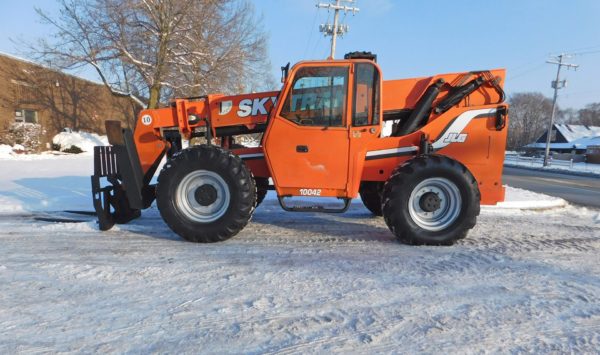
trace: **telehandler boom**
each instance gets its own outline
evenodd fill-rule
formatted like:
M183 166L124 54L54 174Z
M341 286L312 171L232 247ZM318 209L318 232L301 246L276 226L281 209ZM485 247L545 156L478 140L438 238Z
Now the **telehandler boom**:
M408 244L448 245L464 237L475 224L482 204L496 204L505 198L501 179L507 131L508 110L503 89L505 70L476 71L398 80L384 80L374 54L353 51L342 60L306 61L282 68L283 88L278 91L229 96L218 94L174 100L168 107L144 110L140 113L134 130L122 128L119 121L105 121L110 146L95 148L95 170L92 179L93 200L101 230L108 230L116 223L128 223L155 201L162 217L174 233L191 242L214 242L226 240L243 229L269 189L275 189L281 207L286 211L345 212L353 198L360 196L364 204L373 214L381 216L397 239ZM288 199L295 196L332 197L341 200L339 206L294 206ZM235 142L236 136L262 132L262 139L258 147L243 147ZM207 142L182 149L183 143L197 137ZM166 160L155 184L150 183L164 156Z

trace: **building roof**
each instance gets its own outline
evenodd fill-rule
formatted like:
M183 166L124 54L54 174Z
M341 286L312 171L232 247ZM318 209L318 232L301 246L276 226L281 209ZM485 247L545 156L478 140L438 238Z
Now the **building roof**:
M550 149L559 150L568 150L572 149L581 150L586 150L590 146L596 146L600 145L600 136L594 137L584 137L573 141L568 143L550 143ZM528 148L533 148L544 149L546 145L545 143L533 143L525 146Z
M600 144L600 127L594 126L563 124L554 124L554 128L557 132L550 145L550 149L559 150L570 150L574 148L578 150L585 150L588 146ZM526 145L524 148L545 149L546 145L546 131L533 143Z
M600 127L592 126L580 125L558 124L553 125L563 136L567 142L571 143L582 138L590 138L600 136Z
M0 51L0 57L4 57L10 60L14 60L31 66L35 66L59 73L63 75L71 77L97 85L104 86L102 82L92 80L84 78L80 76L56 69L40 63L11 54Z

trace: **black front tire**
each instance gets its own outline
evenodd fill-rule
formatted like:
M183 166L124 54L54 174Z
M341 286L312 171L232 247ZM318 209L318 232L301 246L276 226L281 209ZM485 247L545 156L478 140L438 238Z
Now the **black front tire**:
M256 186L251 173L240 158L228 151L216 146L198 145L181 151L168 160L160 174L156 191L158 208L163 219L172 230L184 239L191 242L209 243L223 241L234 236L246 226L251 217L254 210L256 199ZM202 186L196 186L193 182L185 183L195 176L199 176L198 181L203 181L201 176L208 176L207 180L214 181L220 181L222 186L204 188L204 191L198 191ZM218 212L207 217L200 212L204 208L210 208L219 201L229 201L221 204ZM196 195L204 193L201 200ZM188 186L189 190L181 190ZM204 183L204 187L211 184Z
M475 226L477 217L480 212L480 194L476 180L464 165L447 157L435 155L428 155L415 158L397 168L385 184L383 192L383 215L386 223L399 241L410 245L450 245L466 236L469 230ZM441 219L436 222L435 217L426 217L432 213L427 211L427 204L420 205L420 200L414 197L420 194L431 194L432 189L437 196L442 195L442 199L438 201L438 209L433 212L439 212L441 217L447 216L447 220ZM447 185L448 195L443 194L444 187L439 188L434 185L438 182ZM427 184L431 181L431 191L427 190ZM441 205L448 208L440 209L439 202L445 200ZM426 209L418 211L422 207L411 207L415 205L422 206Z
M363 181L360 186L359 193L362 201L365 207L376 216L382 216L382 193L384 184L383 182L369 181Z

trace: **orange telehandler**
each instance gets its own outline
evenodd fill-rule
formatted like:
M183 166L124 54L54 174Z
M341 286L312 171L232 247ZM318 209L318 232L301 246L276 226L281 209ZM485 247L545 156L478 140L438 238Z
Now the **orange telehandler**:
M286 211L344 212L357 195L374 215L382 216L397 240L411 244L448 245L464 237L475 224L481 205L503 201L502 170L507 132L508 108L503 90L504 70L476 71L400 80L383 80L375 55L367 52L352 52L341 60L303 61L292 67L282 67L283 88L279 91L227 96L218 94L174 100L168 107L144 110L140 113L134 130L122 128L119 121L105 121L110 146L95 147L95 171L92 177L93 200L101 231L109 229L116 223L128 223L155 201L162 217L172 230L186 240L194 242L214 242L226 240L243 229L270 188L275 190L281 207ZM293 206L288 198L298 196L339 198L338 206ZM235 136L263 132L259 147L244 147L235 143ZM203 136L207 143L182 149L182 142ZM164 156L166 160L155 185L150 183Z

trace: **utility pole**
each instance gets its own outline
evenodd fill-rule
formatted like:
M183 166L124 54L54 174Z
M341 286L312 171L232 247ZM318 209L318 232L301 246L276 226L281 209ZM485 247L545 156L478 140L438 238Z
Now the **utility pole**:
M552 88L554 88L554 92L552 108L551 116L547 132L547 137L546 142L545 153L543 163L544 167L548 165L550 145L555 114L557 98L559 89L566 87L566 80L560 80L560 71L563 66L575 69L579 66L575 64L564 63L564 59L571 57L564 53L554 57L554 60L549 60L545 63L553 64L557 65L557 69L556 80L551 83Z
M354 14L360 10L357 7L342 5L342 2L353 3L355 0L336 0L335 4L329 3L320 3L316 5L319 8L327 8L328 10L333 9L334 11L334 16L333 25L329 23L320 25L320 32L323 32L325 36L332 36L331 43L330 59L334 59L337 36L343 36L349 29L348 25L339 24L339 12L343 11L346 13L350 11Z

